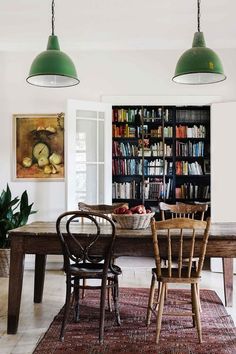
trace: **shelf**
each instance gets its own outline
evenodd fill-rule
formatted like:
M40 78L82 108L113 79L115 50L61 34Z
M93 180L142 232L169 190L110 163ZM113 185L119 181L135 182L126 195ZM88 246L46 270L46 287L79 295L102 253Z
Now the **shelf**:
M114 156L111 158L116 159L138 159L139 160L143 158L140 156Z
M139 141L137 140L142 138L134 137L112 137L113 140L123 141L121 140L126 141Z
M182 177L186 178L184 177L189 178L203 178L203 177L205 178L210 177L210 174L195 175L189 175L191 174L187 175L182 175L176 174L176 177L184 178Z
M153 175L147 174L149 175L145 174L144 177L145 178L159 178L159 179L164 177L163 175ZM164 176L168 178L173 178L173 175L166 175Z
M142 176L143 175L113 175L113 178L121 178L119 177L126 178L130 177L135 178L140 178L141 180Z
M181 137L176 137L176 141L183 141L183 142L187 141L185 142L190 141L207 141L209 140L205 137L203 138L199 137L195 138L197 137L189 137L181 138L183 137L179 138Z
M199 160L203 159L201 160L207 159L203 156L176 156L175 159L178 160L197 160L201 159ZM208 156L207 158L209 158Z

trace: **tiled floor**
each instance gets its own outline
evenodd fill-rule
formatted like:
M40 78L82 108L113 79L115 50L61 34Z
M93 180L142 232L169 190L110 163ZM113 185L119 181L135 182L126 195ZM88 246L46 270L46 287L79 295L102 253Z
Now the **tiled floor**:
M16 335L7 335L6 333L8 278L0 278L0 354L31 354L36 344L39 339L47 329L52 320L64 303L65 283L64 273L57 271L47 271L45 281L44 298L42 304L33 304L33 271L25 271L22 297L20 318L18 332ZM123 268L123 274L120 279L120 287L149 287L150 281L150 267L153 263L148 259L122 258L118 262ZM222 274L218 273L213 273L209 271L203 271L201 288L207 288L215 290L224 302L223 291L223 287ZM236 276L234 279L235 292L234 297L234 307L226 309L232 316L236 324Z

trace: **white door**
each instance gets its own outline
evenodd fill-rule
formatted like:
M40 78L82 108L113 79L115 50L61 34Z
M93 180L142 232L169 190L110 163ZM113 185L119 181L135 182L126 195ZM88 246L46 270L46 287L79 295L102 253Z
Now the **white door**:
M84 202L90 204L112 204L112 108L111 104L86 101L68 100L66 120L65 122L66 130L65 145L66 143L66 172L67 210L76 210L78 207L78 202Z

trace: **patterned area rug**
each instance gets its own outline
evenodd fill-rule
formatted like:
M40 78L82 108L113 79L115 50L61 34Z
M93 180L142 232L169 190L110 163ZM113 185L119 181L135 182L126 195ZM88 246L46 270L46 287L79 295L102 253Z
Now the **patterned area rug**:
M145 325L146 309L148 298L148 289L121 288L120 291L120 312L122 323L121 327L118 327L115 322L113 313L106 312L104 344L99 346L98 339L98 321L99 317L98 304L98 298L93 292L87 292L85 298L81 304L81 322L76 324L72 322L72 315L66 329L65 340L63 343L59 341L59 335L62 317L62 310L54 319L48 330L35 349L34 354L110 354L125 353L129 354L133 353L178 354L193 354L197 353L218 354L236 354L236 330L232 319L227 313L220 299L214 291L206 290L201 290L201 294L203 343L199 345L197 336L196 329L192 327L192 321L191 317L169 316L163 316L161 335L159 345L154 344L155 326L155 319L153 315L152 322L148 329ZM164 310L170 312L179 300L186 300L184 305L180 305L182 311L190 310L191 306L189 302L190 296L190 292L186 290L170 290L168 292L168 300Z

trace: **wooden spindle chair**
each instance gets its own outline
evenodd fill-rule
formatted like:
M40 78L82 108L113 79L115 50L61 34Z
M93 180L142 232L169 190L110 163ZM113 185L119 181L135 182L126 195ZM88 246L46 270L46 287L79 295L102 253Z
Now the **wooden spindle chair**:
M183 203L173 204L169 204L162 202L159 203L159 208L161 212L161 216L162 220L166 220L168 217L173 219L174 218L185 218L198 219L203 221L206 213L208 209L208 204L191 204ZM193 259L193 267L197 268L197 259ZM200 293L199 295L199 300L200 308L201 310L200 297ZM183 260L183 263L188 262L187 258L186 260ZM167 295L167 287L166 285L166 297Z
M187 218L178 218L161 221L156 221L152 217L151 225L153 240L154 252L156 267L152 269L152 276L147 313L147 325L150 325L151 314L154 310L155 306L154 301L155 288L156 282L160 283L160 293L157 297L158 304L157 308L156 331L156 343L158 343L161 329L161 325L164 305L166 288L167 284L176 283L190 284L191 288L191 294L192 312L186 313L177 313L183 316L190 315L193 319L193 325L197 327L198 338L200 343L202 342L202 336L200 316L200 310L198 296L198 288L206 251L209 234L210 224L210 217L207 221L195 220ZM168 258L168 267L163 268L161 265L160 244L161 240L167 248ZM199 261L196 270L193 266L193 257L198 257ZM200 246L196 249L195 237L201 237ZM172 241L172 236L178 243L178 247L174 248ZM177 263L177 267L173 268L173 258ZM188 266L182 261L188 257ZM185 246L185 241L188 245L188 253Z

